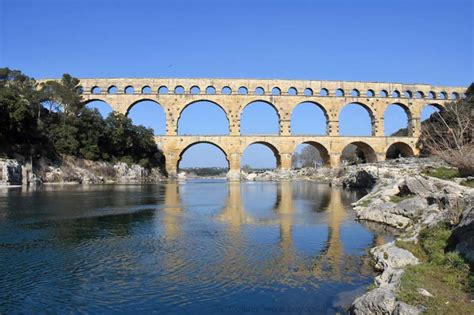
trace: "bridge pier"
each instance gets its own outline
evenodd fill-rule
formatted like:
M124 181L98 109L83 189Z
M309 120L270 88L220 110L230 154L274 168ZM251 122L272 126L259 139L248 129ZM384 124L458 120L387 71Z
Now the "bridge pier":
M227 174L227 179L230 181L239 181L240 179L240 164L241 154L237 153L236 153L229 154L228 160L229 162L229 170Z
M331 153L329 154L330 160L330 167L332 168L336 168L340 167L341 161L341 154L339 153Z
M279 170L283 171L287 171L291 169L292 165L292 153L280 153L280 163Z

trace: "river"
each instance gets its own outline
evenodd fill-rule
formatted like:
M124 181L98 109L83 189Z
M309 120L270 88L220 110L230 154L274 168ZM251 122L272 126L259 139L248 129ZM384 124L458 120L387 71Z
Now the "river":
M16 188L0 188L0 313L62 313L75 312L98 313L217 314L292 314L337 313L347 298L372 283L374 274L367 249L384 242L384 237L355 221L350 204L358 198L357 194L313 182L302 181L286 182L253 182L231 183L221 180L191 180L183 183L173 182L151 185L50 186L35 190Z

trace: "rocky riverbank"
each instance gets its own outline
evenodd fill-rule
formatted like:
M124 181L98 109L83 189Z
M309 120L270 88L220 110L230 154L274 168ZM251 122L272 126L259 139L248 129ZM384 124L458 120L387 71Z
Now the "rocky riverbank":
M29 166L23 165L16 160L8 159L0 160L0 170L2 170L0 177L0 185L4 186L21 185L27 182L31 185L52 184L92 184L115 183L133 183L156 182L167 179L161 173L158 168L148 169L136 164L129 165L123 162L119 162L114 164L106 162L87 160L67 157L59 164L55 164L45 160L39 161L38 165L32 170Z
M351 314L418 314L424 311L425 305L408 305L399 299L400 291L400 284L405 268L419 264L419 260L409 251L397 246L397 242L407 242L416 244L421 231L441 224L451 227L450 249L457 251L472 265L474 265L474 189L459 184L460 179L448 180L443 180L423 175L420 170L440 165L435 161L431 161L427 164L423 163L420 168L403 167L397 170L391 170L379 165L382 176L376 176L373 169L364 167L358 172L366 172L375 178L376 184L368 194L353 204L356 215L359 220L375 222L398 229L402 236L395 241L373 248L370 252L375 261L375 268L383 272L374 280L376 288L357 298L353 303L350 309ZM425 289L420 287L417 294L435 297ZM341 182L348 182L347 175ZM351 174L348 178L355 178Z

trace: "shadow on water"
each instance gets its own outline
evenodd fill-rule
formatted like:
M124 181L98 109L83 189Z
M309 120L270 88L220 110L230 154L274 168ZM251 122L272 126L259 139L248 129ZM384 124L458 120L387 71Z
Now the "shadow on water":
M0 274L1 300L0 312L24 312L49 309L54 312L158 311L162 314L181 312L211 314L245 311L251 309L256 313L275 313L275 307L286 308L287 313L301 313L301 306L314 312L334 313L341 308L338 301L348 293L370 284L374 275L366 249L383 241L389 232L356 223L350 204L357 199L357 194L310 182L229 183L218 180L206 181L172 182L155 185L120 185L51 187L35 191L13 189L0 191L0 251L5 260Z

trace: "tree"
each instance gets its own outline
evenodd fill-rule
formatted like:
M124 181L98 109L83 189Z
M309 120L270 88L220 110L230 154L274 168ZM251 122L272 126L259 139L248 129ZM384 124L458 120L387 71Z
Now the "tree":
M474 82L466 92L466 98L449 103L440 111L431 115L428 121L423 124L419 143L421 149L438 156L458 169L461 176L474 176L474 145L473 141L474 123Z
M323 165L323 160L318 149L311 145L305 144L301 152L294 152L292 159L292 167L303 167L305 168L310 167L317 167Z

